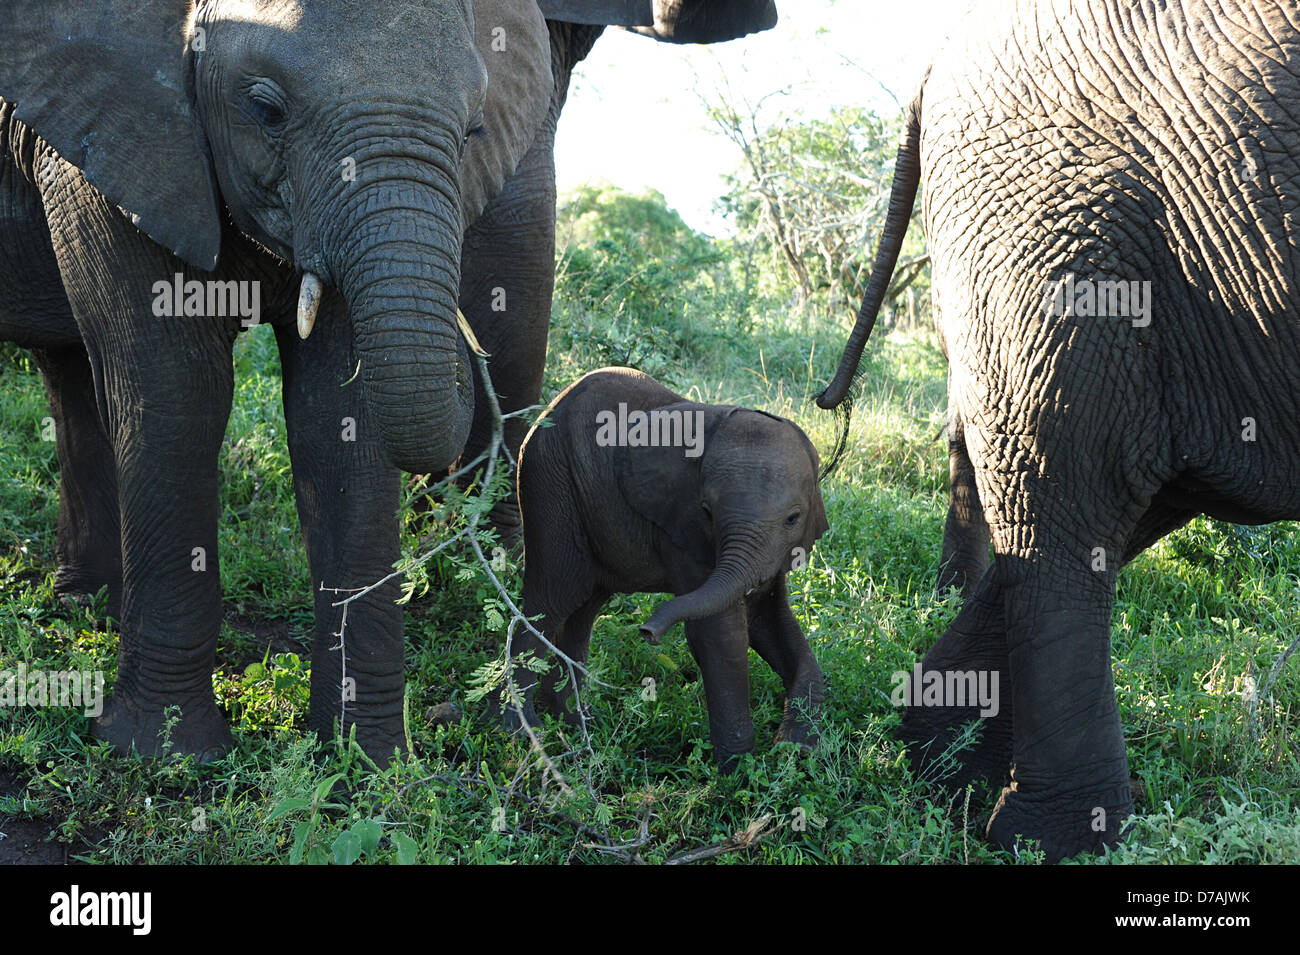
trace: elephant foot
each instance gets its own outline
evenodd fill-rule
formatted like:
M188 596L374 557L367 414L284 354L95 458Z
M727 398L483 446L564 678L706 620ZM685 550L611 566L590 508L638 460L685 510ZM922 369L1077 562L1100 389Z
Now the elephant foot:
M110 572L64 566L59 566L54 581L54 595L70 600L80 607L91 608L105 591L107 598L106 612L108 617L120 620L120 601L122 586L120 571Z
M814 722L810 718L806 718L794 711L787 701L786 713L775 737L775 743L790 742L799 744L805 754L817 746L819 739L819 733Z
M105 702L102 714L94 721L92 733L95 738L110 742L118 752L128 756L134 751L147 758L160 758L168 756L194 756L199 764L211 763L224 757L233 746L233 740L229 727L211 697L185 700L173 705L151 704L139 705L115 693Z
M754 749L752 748L735 751L725 751L715 750L714 759L717 771L720 776L732 776L740 768L742 757Z
M1123 835L1124 824L1133 811L1130 785L1126 777L1123 783L1064 794L1044 795L1021 791L1015 782L1004 789L989 821L986 836L992 844L1017 854L1026 849L1041 849L1047 863L1055 863L1084 852L1100 853L1103 847L1116 845Z
M906 709L896 736L906 745L909 762L916 777L939 783L952 791L960 791L971 783L995 793L1008 780L1012 755L1012 725L1010 716L980 717L978 709L971 708L911 706Z
M531 702L525 702L519 707L508 704L493 703L493 708L498 711L500 724L505 731L512 734L520 734L524 732L525 721L529 727L539 727L541 722L539 715Z

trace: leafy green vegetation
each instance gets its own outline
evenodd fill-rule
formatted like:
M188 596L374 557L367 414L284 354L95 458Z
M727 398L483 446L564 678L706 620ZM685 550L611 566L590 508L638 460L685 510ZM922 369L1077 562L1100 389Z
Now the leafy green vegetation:
M781 720L781 681L754 655L751 673L758 750L729 778L712 768L703 687L679 628L651 647L635 631L658 601L653 595L616 596L596 623L589 701L591 748L557 723L544 726L543 743L566 785L542 767L526 741L499 731L485 703L469 700L474 677L500 656L508 615L479 565L454 545L423 567L406 608L409 759L380 773L356 748L306 735L311 589L293 503L273 335L257 327L236 343L236 400L222 461L221 571L227 604L213 687L232 724L237 749L214 766L121 758L90 738L90 718L65 707L0 709L0 820L36 822L76 858L100 862L657 862L725 843L718 863L1016 863L981 840L990 801L914 778L893 732L900 716L890 702L891 674L917 662L959 609L959 597L932 592L946 504L945 363L932 335L920 328L874 340L844 462L823 489L831 527L806 569L791 577L792 600L829 687L820 746L809 757L770 742ZM1102 862L1293 862L1300 858L1296 732L1300 682L1294 657L1265 695L1264 684L1300 620L1300 537L1291 524L1245 529L1201 519L1167 537L1122 572L1113 623L1114 669L1139 815L1130 839ZM695 235L653 194L630 196L602 186L568 197L558 231L562 247L544 399L599 364L632 362L690 397L759 407L797 420L823 450L836 440L834 420L810 404L840 355L845 315L805 323L745 271L757 267L742 244ZM58 468L52 443L40 440L46 406L39 378L25 352L5 346L0 355L0 670L16 667L115 671L117 639L102 626L103 608L63 603L52 594ZM470 505L448 502L408 522L404 553L427 551ZM501 570L512 593L521 593L519 568L509 559Z

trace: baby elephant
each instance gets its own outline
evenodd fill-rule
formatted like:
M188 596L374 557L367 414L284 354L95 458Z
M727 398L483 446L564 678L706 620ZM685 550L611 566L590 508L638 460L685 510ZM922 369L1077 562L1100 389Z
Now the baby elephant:
M525 614L543 614L537 626L555 646L576 660L586 661L593 622L612 593L670 592L679 596L659 606L640 631L652 642L681 620L704 681L715 760L724 770L734 766L733 758L754 748L754 732L749 706L748 649L751 645L782 678L788 699L778 738L812 746L816 740L814 721L823 699L823 677L788 603L786 573L806 561L812 545L828 528L818 484L819 458L807 436L792 422L756 410L688 402L643 373L627 368L605 368L588 374L559 394L526 438L519 459L518 492L525 537ZM566 670L556 663L541 679L523 667L517 672L527 717L534 717L533 701L574 721L572 685L555 690ZM542 649L533 635L515 641L514 653Z

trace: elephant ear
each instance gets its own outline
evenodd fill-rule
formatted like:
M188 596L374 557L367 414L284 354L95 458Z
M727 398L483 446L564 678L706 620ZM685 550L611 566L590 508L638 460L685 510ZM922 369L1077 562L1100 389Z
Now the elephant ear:
M190 4L184 0L94 0L72 3L45 0L4 0L0 5L0 97L14 106L14 115L81 171L89 183L126 213L137 227L190 264L203 269L214 268L220 247L221 223L215 184L200 130L192 115L187 87Z
M548 28L534 0L479 0L474 4L477 44L488 73L487 99L484 106L483 135L472 136L465 152L461 170L463 220L466 227L475 221L512 175L530 147L551 106L554 88Z
M786 422L796 431L809 458L811 469L811 478L813 483L812 498L810 504L812 511L807 529L807 537L804 544L806 552L811 552L813 544L829 530L829 525L820 491L819 480L821 465L819 455L815 447L804 431L792 421Z
M806 535L800 543L806 553L810 553L814 543L830 529L820 492L819 479L821 467L819 455L815 447L802 428L789 419L761 410L753 409L753 413L762 415L785 425L794 431L797 436L797 442L807 455L811 471L812 489L810 501L811 514L806 529Z
M769 29L778 22L774 0L538 0L546 19L577 23L615 25L670 43L708 43L721 42Z
M704 453L689 458L684 447L643 447L623 450L613 456L616 478L624 499L633 510L663 533L680 552L687 554L706 566L712 566L715 556L714 548L703 530L705 521L701 511L702 489L701 466L713 435L722 422L741 409L734 406L713 406L684 401L653 408L660 411L681 410L684 415L702 410L704 427L699 448Z

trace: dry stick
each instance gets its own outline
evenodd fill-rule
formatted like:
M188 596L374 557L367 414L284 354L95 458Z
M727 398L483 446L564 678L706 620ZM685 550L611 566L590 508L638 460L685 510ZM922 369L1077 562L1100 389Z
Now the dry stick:
M1290 644L1277 658L1262 685L1258 685L1255 692L1245 694L1250 730L1252 738L1258 734L1259 728L1259 705L1261 701L1268 700L1274 684L1280 675L1285 662L1300 645L1300 636L1297 636Z
M674 856L666 861L665 865L680 865L693 863L750 847L775 830L764 831L772 819L772 814L767 814L751 822L746 829L733 835L723 842L715 845L687 851Z

